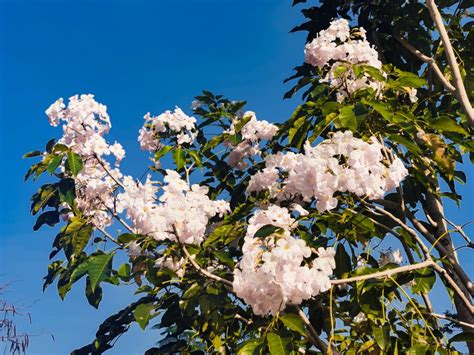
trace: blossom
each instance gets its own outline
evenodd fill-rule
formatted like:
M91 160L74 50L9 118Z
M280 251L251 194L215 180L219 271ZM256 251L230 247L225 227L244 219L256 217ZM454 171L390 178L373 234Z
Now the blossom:
M251 177L247 189L249 193L267 190L276 201L290 200L294 198L300 198L305 202L311 203L316 199L316 208L321 212L331 210L337 207L338 202L335 196L336 192L348 192L374 199L382 198L385 193L398 186L408 173L403 163L399 158L395 158L391 163L385 162L383 152L384 147L373 137L367 142L353 136L351 131L339 131L313 148L307 141L304 148L304 154L282 153L267 156L265 160L265 168Z
M160 139L165 138L170 138L175 137L178 145L187 144L192 144L196 136L196 118L188 116L177 106L174 111L175 112L166 111L158 116L152 116L148 112L144 117L145 123L139 131L138 141L142 150L147 150L151 152L157 150L161 147L161 143Z
M109 144L104 137L112 127L106 106L94 100L94 95L88 95L77 95L70 97L67 107L61 97L46 110L47 115L51 125L56 126L63 120L63 136L58 140L58 144L65 145L72 151L80 156L83 162L83 167L75 178L76 198L77 206L90 221L95 226L102 228L108 226L113 222L109 210L114 207L113 192L116 186L116 182L122 175L118 168L112 168L105 157L111 155L115 157L115 165L118 166L125 155L125 151L119 143Z
M228 141L224 142L226 146L232 149L228 156L227 162L229 166L234 167L240 170L244 169L249 165L243 160L260 154L259 142L262 140L271 140L278 130L278 127L265 120L258 120L255 113L251 111L248 111L237 117L232 123L229 129L224 132L226 133L234 135L236 126L239 121L243 119L249 119L241 129L240 132L242 136L242 140L239 144L235 145Z
M124 191L117 196L117 213L126 213L127 218L131 220L132 226L137 233L151 236L158 240L168 240L189 244L199 244L203 241L210 218L217 216L222 216L230 210L229 204L224 200L213 201L207 196L208 188L196 184L189 186L176 171L167 170L164 179L163 193L158 199L157 194L158 189L148 177L145 183L138 182L127 176L123 180Z
M374 47L367 41L364 28L359 28L357 34L351 35L349 23L346 19L339 19L331 22L328 29L320 31L316 37L305 46L305 61L310 64L326 71L326 75L321 78L320 82L327 82L330 86L338 89L336 94L338 102L342 101L358 90L364 88L372 88L378 95L383 87L383 82L379 82L366 73L361 76L356 75L351 66L354 64L363 64L381 70L382 64ZM383 77L387 75L382 72Z
M257 210L250 220L242 250L243 256L234 271L233 289L237 296L241 298L252 307L253 312L258 315L276 314L290 304L298 305L304 300L308 299L328 290L330 286L329 278L335 266L334 257L335 253L332 248L318 248L318 257L311 263L308 259L314 256L304 240L293 237L290 232L295 226L294 220L286 208L272 205L265 210ZM264 225L271 224L283 229L282 233L273 234L264 238L257 238L253 235Z

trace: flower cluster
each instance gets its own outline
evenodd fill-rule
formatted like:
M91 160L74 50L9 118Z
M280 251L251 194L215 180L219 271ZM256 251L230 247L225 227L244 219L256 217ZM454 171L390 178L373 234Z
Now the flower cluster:
M175 112L167 111L158 116L151 116L149 112L144 116L145 122L144 126L140 129L138 141L142 150L154 151L160 149L160 138L164 137L167 135L176 136L177 142L178 145L187 144L192 144L196 136L195 118L187 116L179 107L176 107L174 111Z
M93 95L75 95L69 99L67 108L62 98L53 103L46 111L51 125L56 127L62 121L64 121L62 138L57 142L68 147L82 158L84 164L83 168L76 177L76 192L78 208L89 218L91 223L99 227L104 227L111 224L111 217L108 210L113 208L113 194L116 184L111 174L117 179L122 176L118 168L112 168L104 156L115 155L115 165L119 165L126 153L118 142L109 145L104 137L111 127L110 119L106 111L106 106L95 101Z
M335 132L332 138L323 141L315 147L311 147L309 142L305 143L305 154L297 154L290 152L285 154L281 153L269 156L265 159L266 167L251 177L247 190L249 192L268 190L271 197L280 201L301 198L306 202L317 200L316 206L319 211L324 211L334 209L338 203L335 192L349 192L372 199L382 198L385 193L398 186L407 174L407 170L400 159L396 158L391 162L387 161L383 153L384 147L373 137L367 142L354 137L351 131Z
M365 29L359 28L357 32L351 32L348 21L344 19L339 19L331 22L329 28L318 33L316 38L305 46L305 62L322 69L328 70L325 76L320 81L327 82L333 87L338 88L337 97L340 102L360 88L372 88L378 93L384 84L367 75L356 76L351 66L354 64L362 64L376 68L381 70L382 64L378 57L377 51L370 44L366 38Z
M250 116L250 118L245 125L241 128L240 133L242 136L242 141L235 146L227 140L226 145L232 149L228 156L227 162L231 167L235 167L240 170L244 169L249 165L243 159L260 154L259 141L272 139L278 130L278 127L264 120L257 120L255 112L247 111L239 119L232 123L231 128L225 132L234 135L235 133L235 128L240 119L246 118Z
M180 243L195 244L200 244L204 238L209 219L217 215L221 216L230 210L228 203L222 200L214 201L207 196L208 188L196 184L189 186L176 171L166 170L166 175L164 179L163 194L157 199L158 189L148 177L144 184L135 181L128 176L123 179L124 191L117 196L117 213L125 212L131 221L136 233L153 236L157 240L169 239L176 242L176 236Z
M311 261L307 259L313 255L312 251L303 240L291 236L291 231L295 226L295 221L290 215L287 209L272 205L266 210L258 210L250 220L242 251L243 257L234 271L233 291L251 306L254 313L258 315L276 314L290 304L298 305L303 301L329 289L330 283L329 277L335 267L335 251L331 248L319 248L317 252L318 257ZM268 223L281 228L282 232L273 234L264 238L254 237L256 231Z

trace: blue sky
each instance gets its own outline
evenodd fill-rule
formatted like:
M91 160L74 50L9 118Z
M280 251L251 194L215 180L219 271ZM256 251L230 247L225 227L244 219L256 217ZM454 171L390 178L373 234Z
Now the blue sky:
M31 232L34 220L29 214L29 198L40 184L24 183L23 176L31 161L21 159L22 154L29 150L42 149L49 138L60 135L60 131L49 126L43 111L58 97L66 98L77 93L94 93L97 100L107 105L113 126L108 139L121 141L128 153L122 167L125 172L134 175L141 174L148 158L140 152L136 141L143 115L148 111L158 114L177 105L188 111L193 97L205 88L233 99L246 99L249 108L257 112L258 117L278 122L289 117L299 100L282 101L286 87L282 82L303 59L304 34L288 34L289 29L302 21L298 9L291 9L289 0L252 0L120 1L107 0L85 1L0 1L0 153L3 172L0 176L0 229L1 233L0 266L1 281L12 281L7 297L10 301L27 306L34 322L26 329L32 334L30 354L63 354L92 340L98 325L109 315L125 306L132 298L132 290L124 287L105 288L103 301L98 311L88 305L81 284L72 290L65 301L61 301L53 286L43 294L41 287L48 263L48 256L55 231L44 228L36 233ZM141 353L154 344L157 334L153 331L143 332L134 326L129 334L122 337L110 354ZM471 184L463 189L466 201L461 211L449 204L448 208L455 221L467 221L473 210L473 189ZM434 303L450 307L443 293L436 293ZM468 176L474 177L473 169L470 165ZM467 259L467 267L473 267L474 263Z

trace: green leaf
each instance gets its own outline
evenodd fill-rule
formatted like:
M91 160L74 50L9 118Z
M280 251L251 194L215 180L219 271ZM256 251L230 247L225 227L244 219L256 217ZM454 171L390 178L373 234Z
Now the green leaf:
M400 77L397 81L398 84L402 86L408 86L414 88L419 88L425 85L426 85L426 83L425 79L419 77L411 73L404 72L404 76Z
M72 174L71 175L75 176L81 171L83 167L83 163L81 157L77 154L71 151L67 153L67 160L66 158L65 166L66 170L70 172Z
M52 159L48 165L47 170L52 175L60 164L63 158L63 155L57 155Z
M48 211L43 213L38 217L33 229L35 231L39 230L39 229L42 225L46 224L51 227L52 227L59 222L59 213L56 211Z
M367 103L385 119L389 121L392 121L393 114L390 110L390 109L385 106L384 104L372 101Z
M153 303L149 303L147 304L141 304L137 306L133 312L133 316L136 321L140 326L142 330L144 330L148 324L150 320L151 319L157 315L158 314L152 314L152 311L154 311L155 307Z
M117 239L118 242L124 244L128 243L137 239L138 239L138 235L136 234L129 233L125 233L120 235L119 235Z
M245 341L241 346L237 352L237 355L255 355L259 354L259 349L261 348L262 344L262 343L261 339L252 339Z
M202 164L201 158L197 152L193 150L187 150L188 153L199 168L202 169L203 165Z
M191 298L200 290L201 286L201 285L197 283L193 283L184 293L182 296L182 299L187 299Z
M429 350L429 345L425 344L416 344L409 348L407 355L426 355L428 348Z
M374 337L378 345L382 351L386 351L389 348L390 344L390 339L389 328L385 326L373 325L372 326L372 331L374 335Z
M97 285L103 280L110 275L111 263L114 254L104 254L92 257L89 260L88 272L91 282L91 286L93 292Z
M120 277L125 278L126 278L130 277L131 271L131 267L129 263L123 263L119 268L117 271L117 273Z
M263 226L254 234L254 238L264 238L276 232L277 231L281 230L281 228L270 224L268 224Z
M442 116L437 119L431 123L432 126L437 129L441 131L445 131L459 133L468 136L469 134L463 127L454 120L447 116Z
M418 294L428 293L432 288L436 280L436 275L433 269L427 267L419 270L415 271L415 277L413 281L412 290L413 293Z
M338 118L336 122L336 127L339 128L347 128L352 131L356 131L359 125L359 123L353 109L354 109L354 106L345 106L339 110L339 113Z
M174 148L171 146L165 146L158 150L159 151L155 152L154 159L157 160L158 160L164 156L170 151Z
M93 294L96 288L99 283L109 277L111 272L111 264L114 254L113 253L109 254L105 254L95 255L91 256L76 268L73 272L71 276L71 283L74 283L86 274L89 276L91 288L91 291Z
M185 150L179 147L176 147L173 151L173 158L176 165L176 167L178 171L182 169L185 165L186 160L185 157Z
M86 281L86 287L85 291L86 297L90 305L97 309L102 299L102 289L101 287L97 287L93 290L92 291L91 284L89 276Z
M285 326L291 330L296 332L306 337L307 335L305 329L304 324L302 320L298 315L290 313L288 313L280 316L279 318Z
M268 333L266 338L270 354L275 355L281 355L288 354L288 352L281 338L278 334L271 332L272 333Z
M32 151L27 153L23 155L23 158L27 158L39 156L43 154L43 152L36 150L37 151Z
M93 231L93 227L90 225L85 225L72 234L72 238L73 250L74 255L77 256L83 251L89 241Z

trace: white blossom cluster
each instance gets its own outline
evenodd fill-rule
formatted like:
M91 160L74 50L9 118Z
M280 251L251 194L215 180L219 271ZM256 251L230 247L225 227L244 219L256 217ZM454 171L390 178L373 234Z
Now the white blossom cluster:
M278 127L264 120L258 120L255 113L251 111L246 111L240 119L250 116L250 120L241 128L240 132L242 136L242 141L235 146L228 142L225 144L232 149L227 158L227 163L232 167L242 170L246 168L249 164L243 159L260 154L259 141L272 139L278 130ZM226 133L235 134L235 126L239 120L234 121L230 128Z
M253 312L257 315L275 314L284 309L289 304L298 305L303 301L329 289L332 272L335 267L335 252L333 248L319 248L317 252L318 257L311 261L307 259L313 255L312 251L303 240L291 236L291 231L296 225L288 210L271 204L266 210L258 210L250 220L243 246L243 256L238 265L234 270L233 291L252 307ZM273 234L264 238L253 237L255 233L262 227L269 224L282 228L282 232Z
M335 196L335 192L348 192L374 199L382 198L385 193L398 186L408 173L403 163L398 157L391 162L387 161L383 153L384 147L373 137L367 142L353 136L351 131L338 131L331 138L323 141L315 147L311 147L308 141L305 145L305 154L298 154L290 152L284 154L280 152L265 158L266 167L251 177L247 190L249 192L268 190L271 197L280 201L301 198L306 202L311 202L316 199L316 208L320 211L327 211L335 208L338 202Z
M192 144L196 136L196 118L188 116L177 106L174 111L175 112L166 111L158 116L151 116L149 112L144 116L145 122L143 127L139 131L138 141L142 150L154 151L160 149L160 136L163 136L166 132L176 136L178 145L186 144Z
M337 98L340 103L347 97L359 89L369 87L378 92L382 89L383 83L377 81L367 75L357 78L351 67L352 64L362 64L376 68L381 70L382 64L378 57L377 51L370 44L366 38L365 30L361 27L357 33L357 38L351 35L349 24L346 19L339 19L331 22L328 29L320 31L315 39L305 46L305 61L310 64L319 68L328 70L326 75L321 80L321 82L327 82L333 87L337 88Z
M382 69L382 63L379 59L377 50L367 41L365 28L359 27L356 32L351 33L349 22L345 19L338 19L331 22L328 28L319 32L316 38L305 46L305 62L306 62L326 72L324 77L319 81L329 83L330 86L337 89L336 96L339 103L360 89L367 88L372 88L379 95L383 89L384 83L367 74L357 77L351 66L359 64L372 67L378 69L385 78L386 74ZM408 93L411 102L417 102L417 89L411 89Z
M157 199L158 189L148 177L144 184L134 181L129 175L123 179L124 191L117 196L117 213L125 213L131 221L136 233L153 236L157 240L168 239L172 241L177 241L176 236L180 243L193 244L200 244L204 238L209 219L217 215L221 216L230 210L229 204L223 200L213 201L207 196L208 188L196 184L189 186L176 171L166 170L166 175L164 179L163 194Z
M76 177L76 192L78 207L90 221L94 225L102 228L111 224L111 217L108 210L113 208L113 193L116 183L107 172L107 169L117 180L122 176L118 168L112 168L104 157L111 155L115 156L117 167L125 155L125 151L119 143L109 145L104 137L111 127L110 119L106 111L106 106L95 101L93 95L75 95L70 98L67 108L61 97L46 110L51 126L57 126L63 120L63 136L57 143L68 146L71 150L81 156L84 164L83 168Z

